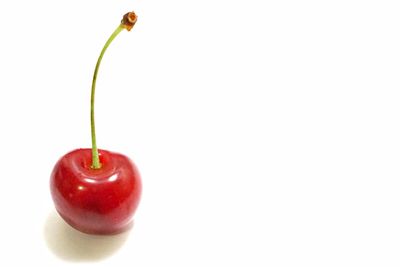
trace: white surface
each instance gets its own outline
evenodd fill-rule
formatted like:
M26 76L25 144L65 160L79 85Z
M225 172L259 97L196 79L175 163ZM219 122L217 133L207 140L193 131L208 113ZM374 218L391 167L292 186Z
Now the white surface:
M1 193L0 198L0 266L67 266L77 262L104 266L400 266L400 233L400 104L400 5L398 1L234 1L214 0L192 1L52 1L0 1L0 124ZM89 94L92 72L100 49L123 15L131 9L137 12L139 19L131 33L123 32L111 46L102 62L97 91L97 130L99 147L128 154L139 167L143 178L144 192L133 230L127 235L107 239L82 235L68 228L55 214L48 188L49 175L56 160L71 149L90 146L89 117Z

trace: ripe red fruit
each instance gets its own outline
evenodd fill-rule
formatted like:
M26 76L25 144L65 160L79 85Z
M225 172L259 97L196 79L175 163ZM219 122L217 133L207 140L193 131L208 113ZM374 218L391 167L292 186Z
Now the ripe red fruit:
M51 193L56 209L65 221L78 230L91 234L116 234L128 229L132 222L132 218L139 203L142 187L139 172L131 160L124 155L103 150L97 150L94 116L94 104L95 88L99 67L105 51L118 34L125 29L130 31L136 22L137 18L134 12L129 12L123 16L121 23L108 39L101 52L94 71L91 95L91 127L92 149L78 149L64 155L56 164L51 175L50 185Z
M99 169L95 169L91 168L91 149L77 149L65 155L59 160L55 166L51 176L51 193L57 210L64 220L75 228L83 232L91 234L114 234L122 232L126 230L130 227L132 221L132 217L139 203L141 192L141 181L139 173L136 167L131 160L124 155L103 150L99 150L100 161L103 166Z

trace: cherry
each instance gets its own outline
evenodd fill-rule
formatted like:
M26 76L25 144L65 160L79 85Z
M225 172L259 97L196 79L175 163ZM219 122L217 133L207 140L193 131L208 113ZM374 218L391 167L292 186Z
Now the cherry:
M95 89L98 70L105 51L118 34L124 29L130 31L136 22L137 17L133 11L125 14L120 24L108 39L101 52L94 71L91 94L91 127L92 149L76 149L61 157L53 169L50 180L50 190L57 211L66 222L79 231L90 234L115 234L125 231L131 226L133 216L139 203L142 188L140 175L134 163L127 157L121 154L97 149L94 116L94 103Z

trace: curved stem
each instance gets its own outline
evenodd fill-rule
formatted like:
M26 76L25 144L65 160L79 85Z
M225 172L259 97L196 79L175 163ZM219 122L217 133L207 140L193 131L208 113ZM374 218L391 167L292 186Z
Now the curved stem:
M94 169L98 169L101 168L101 164L99 159L99 155L96 142L95 126L94 109L95 91L97 76L101 61L106 50L115 38L124 28L121 24L116 29L111 35L105 44L99 56L94 72L91 91L91 128L92 150L92 166L90 166Z
M105 52L108 47L119 33L124 29L130 31L136 23L137 19L136 15L133 11L125 14L122 19L120 24L111 35L103 47L97 61L93 76L91 92L91 128L92 150L92 160L91 169L97 169L101 168L101 164L97 147L96 141L95 126L94 105L95 95L95 91L97 76L101 61Z

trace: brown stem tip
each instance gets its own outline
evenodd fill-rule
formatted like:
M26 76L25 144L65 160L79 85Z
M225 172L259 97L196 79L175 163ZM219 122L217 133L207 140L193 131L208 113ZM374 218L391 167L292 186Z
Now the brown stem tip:
M135 24L137 20L137 15L132 11L133 12L129 12L124 15L122 21L121 19L121 24L126 30L130 31L133 27Z

